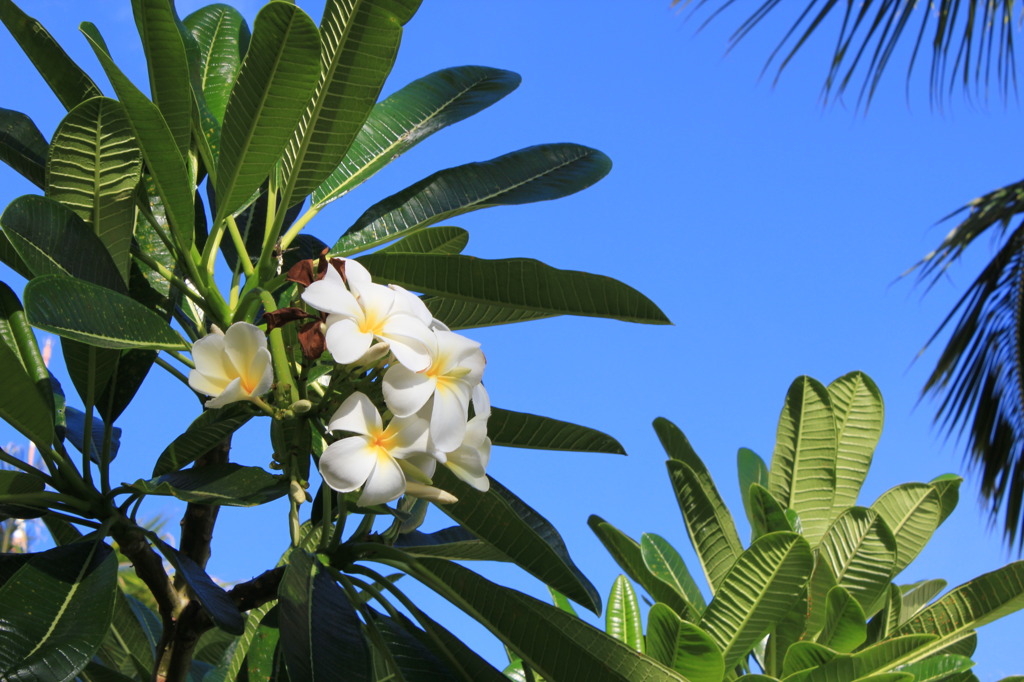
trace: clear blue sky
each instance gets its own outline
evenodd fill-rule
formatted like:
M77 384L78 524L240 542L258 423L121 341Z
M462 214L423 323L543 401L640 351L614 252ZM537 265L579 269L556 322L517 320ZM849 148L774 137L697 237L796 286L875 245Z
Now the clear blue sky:
M856 101L823 106L818 95L832 44L824 32L791 66L777 87L757 76L782 27L766 28L726 55L728 33L742 13L730 14L700 33L662 0L581 2L428 0L410 24L386 93L436 69L470 63L506 68L522 74L523 85L501 103L425 142L319 217L312 231L330 244L367 206L436 170L545 142L573 141L601 149L616 163L609 177L583 193L554 202L481 211L450 221L471 231L469 254L484 257L530 256L557 267L595 272L618 278L650 296L674 321L672 328L568 317L475 332L489 359L485 380L495 405L595 426L620 439L630 457L496 449L489 471L557 525L575 558L604 596L618 571L584 523L589 513L599 514L629 533L655 532L689 550L650 422L663 415L679 425L705 460L731 508L742 516L735 476L735 451L743 445L770 457L778 415L789 382L802 373L827 381L856 368L874 377L886 400L886 428L860 502L868 504L893 485L955 471L967 475L960 506L901 581L940 577L955 585L1012 560L976 498L977 479L963 469L960 450L932 426L933 405L917 399L937 353L914 357L990 254L987 240L930 292L899 275L937 244L952 225L935 221L985 191L1020 180L1019 106L969 104L957 92L943 113L929 109L924 71L905 91L903 61L887 75L867 117L857 112ZM197 405L186 390L155 372L119 423L126 430L114 475L121 481L146 477L161 449L195 417ZM95 22L138 84L144 78L128 1L35 0L24 4L97 79L102 74L76 27L82 19ZM287 538L284 507L223 511L209 570L224 580L244 580L272 565ZM0 38L2 106L24 110L48 136L59 122L61 108L6 34ZM1024 671L1017 650L1024 616L1018 614L981 630L975 670L983 681ZM270 453L262 421L236 441L235 461L265 465ZM484 575L541 597L544 587L513 568L481 565ZM446 608L437 608L485 654L497 662L501 647ZM1 203L34 189L10 171L0 184ZM175 518L181 508L154 498L143 509ZM318 21L322 3L298 2ZM202 3L178 1L182 17ZM251 22L259 3L241 3ZM445 525L443 515L432 511L432 524ZM15 437L0 429L0 442ZM16 276L2 276L17 289Z

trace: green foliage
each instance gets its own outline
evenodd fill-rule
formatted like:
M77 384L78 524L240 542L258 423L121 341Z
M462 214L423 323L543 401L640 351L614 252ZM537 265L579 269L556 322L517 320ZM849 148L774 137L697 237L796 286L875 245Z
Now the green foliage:
M946 584L939 579L904 585L894 582L956 505L958 477L942 476L929 483L908 483L891 488L869 507L855 505L881 431L884 410L878 389L866 375L854 371L825 386L809 377L799 377L790 388L779 420L778 441L769 467L751 451L741 448L738 459L742 498L753 532L748 547L740 546L733 522L706 470L683 433L664 418L653 423L669 457L668 468L690 538L714 596L706 606L677 552L664 539L646 533L639 544L594 515L589 523L621 568L656 600L648 613L645 636L641 634L637 602L624 575L613 585L606 625L609 634L692 680L932 680L950 682L969 679L976 628L1024 607L1024 562L1016 562L975 579L939 596ZM755 664L764 674L747 674Z

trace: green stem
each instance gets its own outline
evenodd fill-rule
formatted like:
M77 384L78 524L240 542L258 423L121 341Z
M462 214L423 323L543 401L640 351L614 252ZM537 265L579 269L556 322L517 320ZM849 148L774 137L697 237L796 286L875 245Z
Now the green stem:
M314 218L320 211L322 207L317 207L311 206L308 210L293 223L279 241L282 252L287 249L295 238L310 220Z
M195 367L193 360L177 351L171 350L164 350L164 352L172 357L190 369L194 369Z
M155 360L155 363L167 371L173 376L186 385L188 385L188 378L176 368L158 355Z
M0 494L0 504L22 505L39 508L46 508L56 505L69 509L88 513L92 511L91 504L74 496L54 492L44 491L37 493Z
M251 278L254 273L253 267L248 253L246 247L245 242L241 235L236 222L233 216L229 216L226 220L228 231L236 249L239 261L243 272L247 278Z
M187 283L149 255L145 253L134 244L132 245L132 254L146 265L166 279L174 287L204 310L208 312L207 304L204 298L192 290Z
M85 401L85 415L83 441L82 466L83 477L86 484L92 486L92 480L90 452L92 448L92 436L93 414L95 399L96 367L96 347L88 346L87 386Z
M269 344L278 386L277 392L279 396L287 391L289 396L283 402L290 404L300 399L293 371L292 364L288 355L283 336L283 329L279 327L272 330L268 333ZM277 304L270 292L263 290L260 295L265 308L268 311L277 309Z
M38 468L33 466L10 454L0 448L0 461L12 466L32 475L43 477L49 484L52 480L51 477ZM44 461L47 460L44 456Z

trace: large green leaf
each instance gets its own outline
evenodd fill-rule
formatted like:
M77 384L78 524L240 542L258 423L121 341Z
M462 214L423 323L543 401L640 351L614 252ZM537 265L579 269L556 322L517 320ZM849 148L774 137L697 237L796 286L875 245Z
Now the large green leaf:
M619 575L614 582L609 595L605 616L605 627L607 634L624 643L633 649L642 653L645 651L645 645L639 604L633 586L624 575Z
M0 108L0 159L38 187L43 189L45 181L45 162L47 154L48 143L39 130L28 116L17 111Z
M387 556L384 562L402 568L484 625L545 678L565 682L649 682L685 679L648 657L560 609L513 590L496 585L474 573L453 563L438 559L414 559L403 557L396 552Z
M244 617L225 590L221 587L207 574L203 568L187 555L178 551L157 537L155 533L150 536L155 546L174 568L176 579L184 582L192 595L216 626L233 635L242 635L244 631Z
M125 109L134 135L141 149L145 163L155 185L161 203L180 249L187 251L194 242L195 213L193 180L178 149L175 137L159 108L144 95L124 74L113 61L101 36L95 26L85 21L81 27Z
M35 278L25 286L25 308L31 325L64 337L103 348L187 349L188 345L161 317L133 299L106 288L67 276L54 274Z
M130 250L135 220L134 192L142 173L142 155L122 105L114 99L92 98L72 109L58 127L49 148L46 171L46 196L71 209L90 226L111 255L125 285L128 281L131 258Z
M746 657L748 653L790 609L799 597L813 567L813 558L807 541L795 533L779 532L766 535L756 540L736 561L722 582L698 624L709 634L723 652L726 668L730 669Z
M313 193L312 204L317 207L327 204L363 182L395 158L438 130L469 117L496 102L516 88L521 80L518 75L508 71L478 66L464 66L440 70L415 81L396 92L374 107L341 163Z
M490 489L485 493L481 493L459 479L444 467L438 467L434 477L435 485L458 496L459 502L438 506L441 510L481 539L487 542L529 573L595 613L599 613L601 609L600 597L593 585L574 564L560 535L548 521L498 482L491 478Z
M152 473L156 477L178 470L194 461L230 436L253 416L254 410L250 404L236 403L220 409L206 410L189 426L187 430L166 447L157 460Z
M647 655L682 674L689 682L721 682L725 670L723 654L711 637L699 627L682 619L664 604L653 604L648 615L647 644Z
M118 589L115 598L110 629L97 653L98 657L110 667L114 668L127 675L148 676L153 669L155 653L125 595Z
M42 493L47 485L42 477L24 472L5 469L0 469L0 499L8 495L21 495ZM19 518L37 518L43 515L46 510L42 508L37 508L7 503L0 503L0 518L4 519L8 517Z
M668 320L659 308L645 296L631 287L608 277L575 271L555 269L536 260L520 258L491 260L459 255L392 253L382 253L365 256L359 259L379 280L394 283L413 290L455 299L557 315L563 314L614 318L626 321L668 325Z
M937 636L933 634L915 634L894 636L862 649L853 655L857 670L862 671L866 674L871 672L891 669L899 665L915 652L937 641Z
M367 621L369 638L374 644L374 666L376 679L391 679L420 682L449 682L453 680L476 681L459 673L444 658L434 651L430 637L399 612L389 617L367 606L362 611Z
M686 600L694 610L694 616L699 616L706 607L704 598L681 557L672 545L661 536L651 533L644 533L641 537L641 555L645 565L650 573L670 587Z
M935 682L955 680L955 675L969 671L974 665L974 661L966 656L955 654L939 654L920 661L915 662L902 667L899 672L913 674L913 682Z
M389 241L403 234L469 211L496 205L511 205L560 198L584 189L601 179L611 168L610 159L599 151L575 144L551 144L531 147L484 162L474 163L440 171L371 207L351 226L331 250L335 255L347 255Z
M245 466L233 463L206 465L201 468L168 473L147 481L140 479L130 486L135 490L144 494L173 496L187 502L233 506L254 506L275 500L288 493L288 482L280 476L273 475L259 467Z
M0 376L4 376L4 390L0 392L0 417L31 440L42 445L48 445L54 440L53 413L52 406L45 401L38 390L36 384L23 367L19 356L5 344L0 344Z
M150 91L152 99L159 109L176 143L177 149L183 158L188 155L191 139L192 95L189 79L189 66L183 38L178 28L178 19L172 3L168 0L131 0L136 25L142 42L149 74Z
M803 376L797 378L789 389L779 421L775 448L770 466L768 488L784 508L791 508L799 515L802 532L812 546L816 545L832 521L833 502L836 485L837 450L836 425L828 389L812 378Z
M651 573L643 559L641 546L634 540L598 516L592 514L588 519L589 526L619 566L625 571L627 575L643 587L654 600L668 605L682 617L688 620L696 620L699 616L696 606L692 606L678 593Z
M737 470L740 493L748 519L753 529L754 519L750 496L750 486L755 483L766 488L768 484L768 469L763 459L753 451L748 448L740 448L737 453Z
M487 424L489 437L494 445L533 449L556 450L580 452L597 452L615 454L627 454L617 440L597 430L541 416L496 408L493 408Z
M284 150L307 104L320 72L320 36L312 20L297 6L283 2L274 2L263 7L256 18L251 41L226 106L216 178L217 221L241 209L265 181Z
M869 469L873 453L881 434L883 423L884 407L880 390L864 372L854 371L834 380L828 387L836 428L836 483L833 504L833 514L837 514L846 508L856 504L859 492Z
M500 550L480 539L461 526L453 526L429 534L416 531L401 534L393 545L414 556L430 556L462 561L473 560L509 561L509 557Z
M53 411L55 389L49 371L40 351L37 340L19 299L5 283L0 282L0 341L13 351L28 374L35 384L40 397Z
M847 589L869 616L876 612L893 576L897 553L896 542L892 533L880 515L875 510L858 507L852 507L839 516L822 539L819 550L831 569L838 583Z
M330 176L346 153L373 107L395 60L404 25L417 10L421 0L327 0L320 28L320 46L321 64L317 86L286 150L283 168L292 204L308 195Z
M963 479L955 474L944 474L934 478L930 483L935 488L939 494L941 506L940 521L940 525L944 522L955 509L959 500L959 487L963 483Z
M766 487L756 483L752 483L747 493L749 512L751 516L751 536L752 540L767 533L785 530L790 531L795 529L791 523L786 512L771 494Z
M65 108L69 110L88 99L102 94L90 78L66 53L40 23L20 10L12 0L0 0L0 19L7 28Z
M369 650L361 632L361 625L357 615L345 592L329 575L313 556L303 551L292 551L278 590L278 615L281 632L280 648L287 665L289 679L316 682L336 681L342 670L345 677L355 679L369 679L370 669Z
M815 639L816 642L841 653L850 653L865 642L867 637L865 614L860 605L844 587L838 585L827 592L824 626Z
M197 9L183 20L184 25L191 31L199 47L200 84L209 111L219 121L223 121L229 95L234 84L250 39L250 32L244 17L234 8L225 4L215 4Z
M909 483L895 487L884 493L871 507L879 514L893 534L896 542L896 559L893 575L897 575L917 556L927 543L940 523L941 503L938 491L931 484Z
M424 296L423 300L434 317L442 321L452 330L468 329L523 322L554 317L555 313L513 308L500 304L488 304L452 298L436 296Z
M915 615L947 587L947 581L940 579L930 579L907 585L899 586L902 593L902 606L899 625Z
M90 661L109 629L116 590L117 562L114 553L103 543L88 541L61 546L33 556L0 588L0 678L7 680L34 680L69 681Z
M412 233L380 249L377 253L417 253L421 254L432 253L446 255L460 254L469 242L469 232L461 228L449 226L435 226Z

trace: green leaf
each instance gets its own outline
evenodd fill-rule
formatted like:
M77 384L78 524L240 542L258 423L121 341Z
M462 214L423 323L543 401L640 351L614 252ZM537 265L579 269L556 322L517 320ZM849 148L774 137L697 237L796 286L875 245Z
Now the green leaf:
M923 549L939 525L941 514L941 501L938 491L929 484L909 483L895 487L884 493L871 507L879 514L893 534L896 542L896 559L893 575L898 575Z
M576 566L570 557L561 537L552 525L533 509L495 480L491 478L490 489L484 494L460 480L445 467L438 467L433 479L435 485L454 494L460 500L453 504L439 505L440 509L454 520L507 556L512 561L543 582L558 590L594 613L600 613L601 599L595 588Z
M123 280L127 285L131 260L130 250L135 221L135 189L141 177L142 155L123 107L118 101L106 98L92 98L72 109L58 127L49 148L46 170L46 196L71 209L88 225L106 247Z
M940 519L939 524L943 523L955 509L958 503L959 497L959 488L963 481L962 477L952 474L944 474L933 479L930 483L938 492L940 497L941 507Z
M771 532L795 530L790 523L789 518L778 502L765 487L756 483L752 483L748 492L749 512L752 517L751 524L752 540Z
M941 579L924 580L910 585L899 586L902 592L902 607L899 624L901 624L917 613L946 588L947 582Z
M395 60L404 24L410 20L421 0L362 0L358 2L327 0L320 28L320 55L319 82L287 148L283 163L284 176L287 180L289 204L297 203L330 176L346 153L373 107Z
M807 641L802 641L796 643L786 651L782 669L784 679L791 679L790 676L802 671L813 669L821 669L829 663L839 657L837 653L824 645ZM843 657L848 663L852 660L847 657ZM801 680L806 679L800 676Z
M23 472L0 469L0 499L8 495L19 495L40 493L44 491L46 484L42 477ZM45 509L29 507L13 504L0 503L0 513L3 517L24 518L37 518L45 513Z
M453 526L429 534L416 531L401 534L393 545L414 556L430 556L462 561L473 560L509 561L509 557L491 544L481 540L461 526Z
M860 605L844 587L838 585L827 592L824 627L815 639L816 642L841 653L851 653L866 641L867 635L865 614Z
M647 652L649 656L680 673L691 682L721 682L725 671L725 667L722 653L708 634L692 623L681 620L670 608L663 604L654 604L649 611L648 618Z
M459 565L440 559L417 559L401 557L396 553L385 560L388 564L400 567L470 615L490 630L545 678L567 682L649 682L685 679L651 659L564 611L516 591L496 585Z
M878 388L865 373L857 371L847 374L833 381L828 387L836 429L836 484L832 507L834 515L856 504L859 492L869 469L873 453L881 434L883 424L884 408L881 394Z
M469 233L462 228L447 226L438 226L424 229L413 233L379 250L378 253L410 253L451 255L460 254L468 243Z
M78 542L33 555L0 589L0 678L11 680L71 680L90 660L100 645L110 625L116 587L117 560L109 547L100 542Z
M575 271L555 269L536 260L519 258L490 260L458 255L394 253L381 253L360 257L360 261L378 280L397 284L416 291L475 303L494 304L553 315L563 314L602 317L652 324L668 324L669 320L659 308L645 296L631 287L608 277Z
M30 281L24 289L25 307L30 323L38 328L78 341L103 348L125 349L135 348L188 350L188 345L161 317L133 299L106 288L66 276L53 274L41 276Z
M66 438L79 452L86 453L85 432L86 417L85 413L68 405L65 409L66 425ZM105 437L105 425L102 420L94 416L90 430L90 441L88 453L92 461L99 465ZM114 459L119 449L122 429L112 426L109 453L109 462Z
M666 464L679 507L692 543L697 553L709 585L713 594L737 558L743 551L732 517L724 503L706 467L693 449L685 435L675 424L664 418L656 418L652 424L663 447L671 460Z
M367 636L374 648L375 679L385 678L421 682L448 682L459 679L466 679L457 673L429 645L429 636L399 612L391 618L369 607L364 607L362 611L367 622Z
M155 186L173 233L180 249L186 252L194 242L195 234L194 185L183 158L178 149L175 137L159 108L144 95L121 71L113 61L100 34L90 22L84 22L81 27L125 109L134 135L141 149L144 160Z
M609 596L605 616L605 627L607 634L624 643L631 648L641 653L645 653L645 646L639 604L634 590L629 580L623 575L619 575L614 582Z
M694 620L700 615L696 613L696 607L692 606L679 594L651 573L644 562L640 545L634 540L595 514L588 517L588 524L592 530L618 565L625 571L628 576L644 588L654 600L668 605L682 617L688 620Z
M902 667L899 672L911 674L913 682L937 682L950 679L950 676L968 671L975 665L974 661L965 656L953 654L940 654Z
M877 612L894 572L897 550L895 540L892 533L882 518L876 511L859 507L852 507L839 516L822 539L819 550L831 569L839 584L846 588L869 616Z
M39 395L53 412L54 408L54 386L49 371L40 351L37 340L17 295L4 283L0 281L0 342L4 343L18 358L21 364L35 384Z
M486 304L452 298L436 296L423 296L422 300L435 318L441 320L452 330L457 330L484 327L523 322L554 317L556 313L511 308L501 304Z
M312 555L302 551L292 551L278 590L278 615L281 633L280 647L287 665L289 679L314 682L338 679L339 672L352 679L369 679L370 669L369 651L362 635L360 621L344 590L339 587Z
M217 211L216 221L220 221L244 206L266 179L283 152L313 92L320 73L320 36L312 20L296 6L285 2L276 2L264 6L256 17L251 41L227 103L221 135L221 142L216 179Z
M271 659L277 643L277 628L271 629L261 625L262 620L272 608L276 607L277 599L273 599L248 611L245 616L245 630L235 641L234 646L229 648L215 665L215 669L204 677L203 682L229 682L237 679L240 672L248 657L250 679L253 679L253 667L260 665L262 661L260 655L262 653L261 644L269 644ZM267 674L261 679L268 679ZM273 639L269 643L266 639Z
M175 569L177 579L181 579L188 587L191 594L200 605L215 625L233 635L242 635L245 628L244 617L225 590L214 582L204 569L188 556L179 552L158 537L153 533L149 533L150 538L154 545Z
M425 613L417 612L416 619L431 637L427 643L433 650L446 659L450 666L458 671L466 682L506 682L502 674L479 655L451 633L431 619Z
M493 408L487 424L489 437L494 445L532 449L557 450L579 452L596 452L626 455L625 451L617 440L597 430L541 416L496 408Z
M156 477L178 470L194 461L230 436L253 416L254 412L250 404L236 403L220 409L206 410L179 436L161 453L153 469L152 476Z
M440 70L412 82L375 106L356 137L342 162L312 194L313 207L320 207L338 198L370 177L387 164L438 130L469 117L503 98L519 85L521 78L512 72L480 66L465 66Z
M281 477L269 473L259 467L243 466L233 463L209 465L201 468L169 473L147 481L140 479L129 487L143 494L170 495L187 502L233 506L255 506L280 498L288 493L288 482Z
M213 4L196 10L185 18L183 22L195 38L200 50L200 84L209 111L218 121L222 122L231 90L237 78L243 57L248 47L250 32L244 17L233 7L223 4Z
M737 467L740 492L748 520L753 528L754 519L750 501L750 485L756 483L764 487L768 486L768 471L767 466L760 456L748 448L739 448L737 455Z
M916 635L905 635L890 637L873 645L864 648L853 655L856 669L863 674L867 674L871 672L891 669L901 664L910 655L937 640L936 635L922 634Z
M188 157L191 140L192 106L192 94L189 78L189 67L184 41L178 26L178 19L172 3L168 0L131 0L136 25L142 42L148 69L151 96L166 122L182 158Z
M110 629L97 653L98 657L107 665L127 675L139 676L149 676L154 666L154 650L147 639L140 623L124 594L119 589L115 597Z
M26 114L0 107L0 160L8 165L38 187L43 188L45 181L45 164L48 147L48 143L34 123Z
M371 207L351 226L331 250L335 255L348 255L394 239L404 233L425 227L462 213L497 205L512 205L560 198L589 187L607 174L611 167L611 160L599 151L575 144L550 144L532 147L508 154L489 161L469 164L440 171Z
M103 94L88 76L66 53L40 23L20 10L12 0L0 0L0 19L7 28L65 108L69 110L88 99Z
M797 600L812 570L813 558L807 541L796 533L780 532L766 535L756 540L737 560L722 582L699 622L700 627L709 634L723 652L726 669L731 668L741 661L747 654L789 610Z
M794 380L788 392L779 422L775 447L770 467L768 488L783 507L792 509L800 516L802 532L812 546L816 546L832 521L833 500L836 487L837 449L836 426L828 390L813 378L802 376Z
M53 413L52 405L47 403L41 395L36 384L23 367L19 356L5 344L0 344L0 376L4 376L4 390L0 392L0 417L13 427L32 441L42 445L48 445L54 440Z
M699 617L706 606L703 596L688 570L682 558L671 544L662 537L652 533L644 533L641 537L641 553L644 563L651 574L669 586L687 601L694 611L694 615Z

